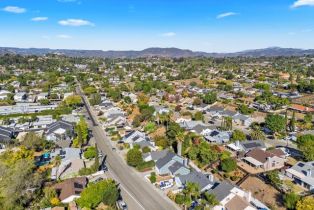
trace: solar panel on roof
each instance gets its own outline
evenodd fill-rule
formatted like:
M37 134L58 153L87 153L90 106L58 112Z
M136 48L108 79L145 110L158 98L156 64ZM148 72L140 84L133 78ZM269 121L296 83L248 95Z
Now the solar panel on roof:
M304 164L302 163L298 163L299 168L300 167L304 167Z
M252 148L260 146L260 145L254 142L253 143L249 143L245 144L245 147L250 148Z
M75 188L79 189L83 189L83 185L75 182L74 185Z

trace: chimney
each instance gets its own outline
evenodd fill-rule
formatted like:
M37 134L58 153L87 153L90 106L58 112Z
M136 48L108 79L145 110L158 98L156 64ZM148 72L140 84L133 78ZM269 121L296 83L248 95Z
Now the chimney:
M313 176L312 175L312 173L311 169L308 169L306 172L306 176L309 177Z
M250 203L252 199L252 195L250 191L249 191L245 193L245 197L248 203L249 202Z
M184 158L183 163L185 167L188 167L189 161L187 158Z

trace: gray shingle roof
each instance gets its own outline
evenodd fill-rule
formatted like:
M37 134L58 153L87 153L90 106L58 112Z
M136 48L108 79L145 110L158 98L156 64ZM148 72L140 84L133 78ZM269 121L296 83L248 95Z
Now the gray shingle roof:
M235 187L234 186L227 182L222 182L220 183L214 188L208 191L208 193L213 194L215 195L217 200L220 201L221 201L229 195L231 190Z
M0 126L0 141L7 142L11 140L13 136L13 131L12 129Z
M175 162L169 167L169 171L173 174L181 168L186 166L184 166L184 165L179 162Z
M48 124L47 130L47 134L53 133L55 131L60 128L71 131L72 132L74 131L74 127L72 123L62 120L58 121L57 121L49 125Z
M167 150L157 151L152 151L150 155L151 155L153 161L154 160L156 161L166 156L169 151L166 149Z
M162 168L164 166L173 159L174 156L175 158L175 154L171 152L168 152L166 156L158 160L157 159L156 166L158 168Z
M188 182L196 183L199 184L201 190L209 185L213 185L214 183L209 180L203 173L195 171L192 172L186 175L183 175L179 176L181 183L186 184Z

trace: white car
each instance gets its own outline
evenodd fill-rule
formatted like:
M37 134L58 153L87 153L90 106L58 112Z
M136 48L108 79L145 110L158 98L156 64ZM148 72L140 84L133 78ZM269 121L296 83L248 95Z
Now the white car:
M169 181L161 181L159 184L160 189L164 190L172 187L173 185L173 183Z
M118 208L121 210L127 210L128 209L126 203L122 200L118 200L117 203Z

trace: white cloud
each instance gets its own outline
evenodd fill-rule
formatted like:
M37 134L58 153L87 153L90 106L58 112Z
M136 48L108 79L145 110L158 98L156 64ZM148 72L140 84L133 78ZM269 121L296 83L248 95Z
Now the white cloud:
M64 39L68 39L72 38L72 36L64 34L61 34L57 35L57 38Z
M26 9L24 8L19 7L15 6L6 6L8 7L4 7L3 10L4 11L12 13L20 14L21 13L25 13L26 11Z
M75 27L80 26L94 26L95 24L89 21L81 19L67 19L65 20L60 20L58 23L63 26L77 26Z
M298 0L296 1L295 1L291 7L294 8L305 6L314 6L314 0Z
M176 36L176 33L174 32L169 32L161 34L161 36L166 37L172 37Z
M225 12L227 13L223 13L216 16L217 19L221 19L226 17L238 15L238 13L232 12Z
M31 19L31 21L38 22L44 21L48 20L48 17L35 17Z

